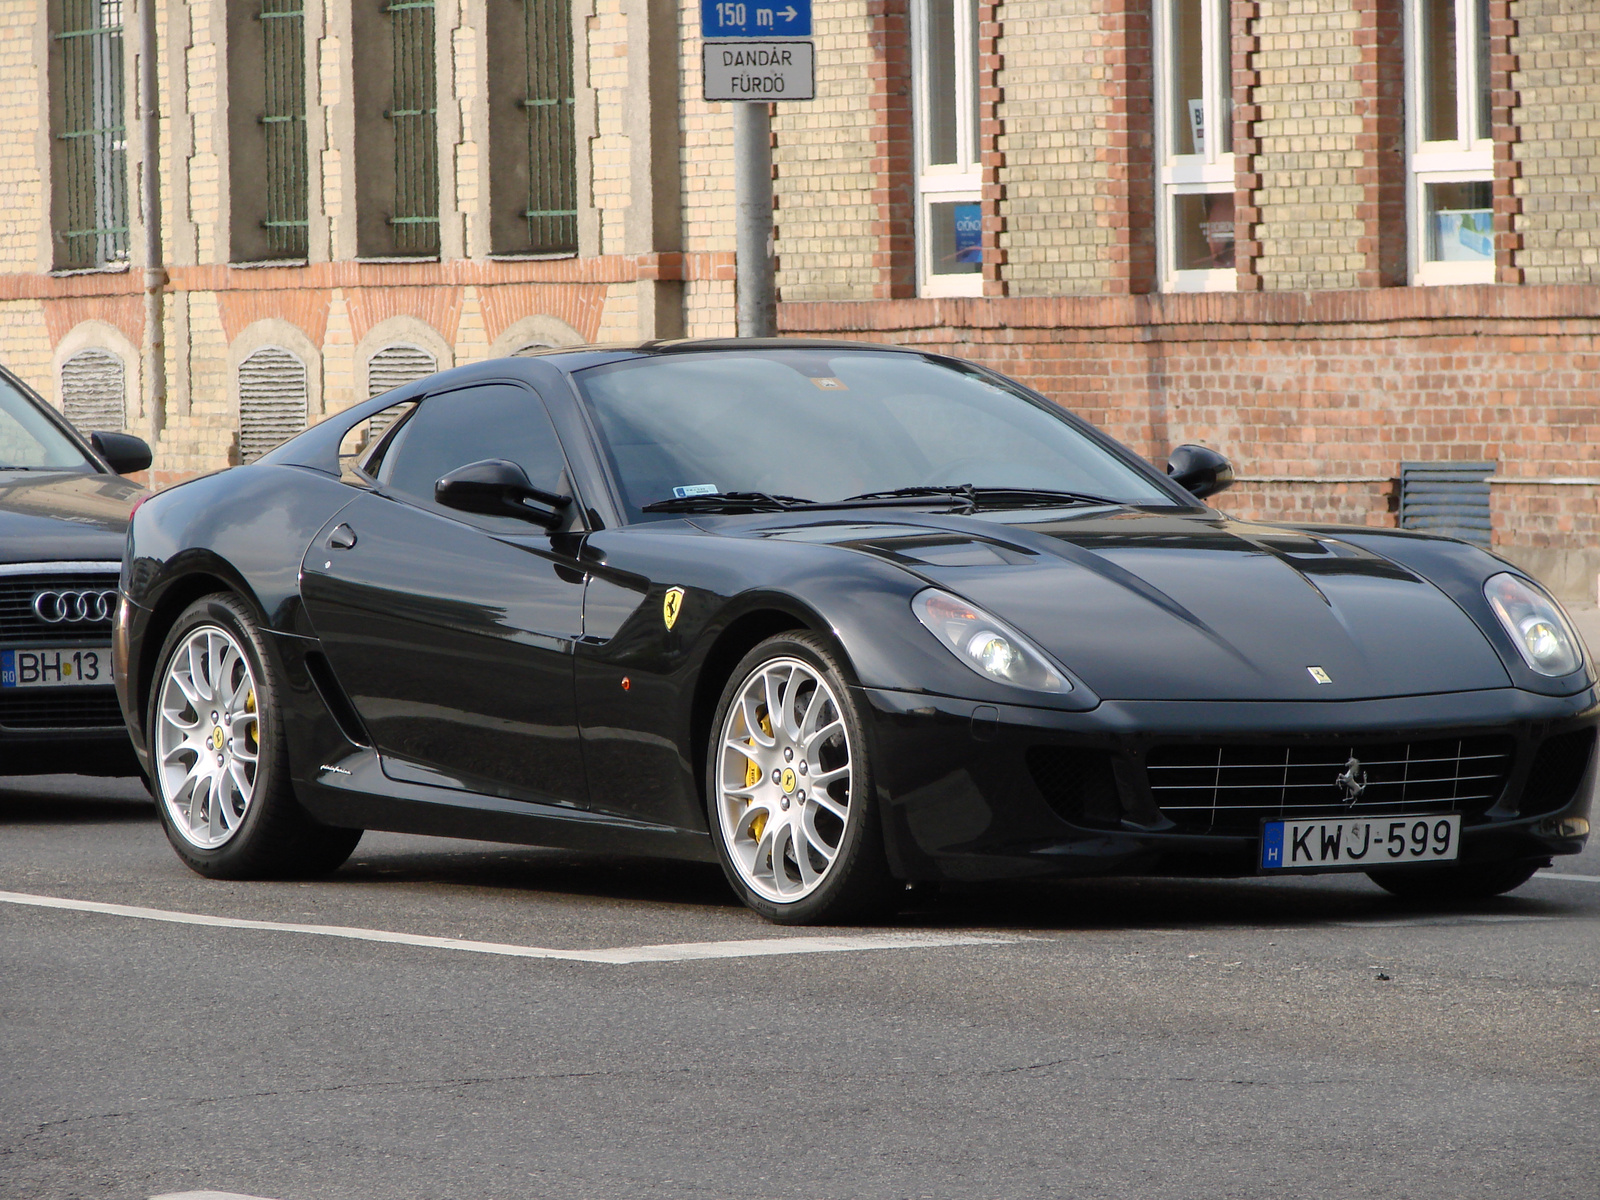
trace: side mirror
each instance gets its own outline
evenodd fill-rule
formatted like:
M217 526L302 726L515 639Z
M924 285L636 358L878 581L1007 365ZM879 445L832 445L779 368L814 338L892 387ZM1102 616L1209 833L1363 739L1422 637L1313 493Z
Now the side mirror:
M1197 498L1202 499L1226 490L1235 482L1234 471L1228 459L1218 452L1205 446L1186 444L1176 448L1168 459L1167 475Z
M571 504L571 497L545 492L533 486L522 467L509 460L489 459L462 466L440 478L435 484L434 495L438 504L461 511L489 515L518 517L552 530L561 524L563 511Z
M95 450L117 474L124 475L149 468L153 460L152 450L144 440L136 436L117 432L97 431L90 434L90 442Z

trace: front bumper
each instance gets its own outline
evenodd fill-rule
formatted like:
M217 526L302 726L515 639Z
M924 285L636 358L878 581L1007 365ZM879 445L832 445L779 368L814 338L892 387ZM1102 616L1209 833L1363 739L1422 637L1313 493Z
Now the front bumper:
M1239 876L1256 873L1259 833L1199 831L1171 820L1155 802L1145 767L1152 750L1176 744L1291 745L1319 742L1388 742L1493 736L1513 743L1510 768L1493 803L1464 819L1459 860L1480 863L1580 853L1587 834L1573 835L1573 820L1588 818L1597 757L1591 750L1567 796L1540 795L1535 813L1522 807L1539 750L1551 737L1593 729L1600 721L1600 689L1565 697L1550 697L1509 689L1351 702L1259 703L1108 701L1088 713L983 703L872 688L859 692L871 716L875 774L891 867L908 880L970 880L1050 876L1139 875ZM1110 807L1070 819L1044 794L1027 757L1036 747L1060 747L1106 761L1114 785Z

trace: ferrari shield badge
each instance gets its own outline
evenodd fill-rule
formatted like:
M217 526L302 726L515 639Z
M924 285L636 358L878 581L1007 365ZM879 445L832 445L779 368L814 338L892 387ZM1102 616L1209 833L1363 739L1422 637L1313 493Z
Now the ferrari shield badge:
M1330 684L1333 682L1331 676L1320 666L1311 665L1307 667L1307 671L1316 683L1321 684Z
M666 592L663 601L663 618L665 626L670 631L674 626L679 616L684 595L684 589L680 587L673 587Z

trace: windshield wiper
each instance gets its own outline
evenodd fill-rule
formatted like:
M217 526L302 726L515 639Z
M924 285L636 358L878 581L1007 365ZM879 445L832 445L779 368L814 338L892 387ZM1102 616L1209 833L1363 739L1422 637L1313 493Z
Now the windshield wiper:
M672 498L644 505L640 511L647 513L748 512L781 511L792 508L810 506L813 502L797 497L759 492L734 491L697 494Z
M970 484L954 485L924 485L905 487L890 490L870 492L849 497L836 503L847 504L864 503L883 500L921 499L948 499L970 505L974 504L974 490Z
M1000 487L977 487L969 489L980 506L987 502L1006 503L1025 506L1075 504L1119 506L1126 502L1088 493L1048 489Z

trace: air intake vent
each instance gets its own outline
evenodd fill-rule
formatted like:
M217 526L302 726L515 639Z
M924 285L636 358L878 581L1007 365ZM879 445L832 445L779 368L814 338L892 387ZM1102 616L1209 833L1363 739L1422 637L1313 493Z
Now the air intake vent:
M294 354L281 348L268 346L257 350L241 363L239 370L240 422L240 458L243 463L251 462L305 428L307 417L307 371L304 363Z
M1496 463L1412 463L1401 463L1400 488L1400 523L1402 528L1419 530L1458 538L1486 547L1490 544L1491 526L1490 486L1486 480L1495 471Z
M1074 825L1114 829L1121 821L1121 806L1110 760L1107 753L1061 746L1039 745L1027 749L1026 760L1032 778L1047 802L1063 819Z
M1587 728L1548 738L1540 748L1532 766L1519 806L1519 813L1527 816L1558 812L1572 801L1587 772L1596 737L1595 729Z
M61 366L60 391L63 414L83 435L98 430L118 432L126 428L125 406L126 388L124 362L117 354L98 349L85 349L65 361Z
M429 352L415 345L398 343L384 348L373 355L368 364L368 393L369 399L432 374L438 370L437 359Z

